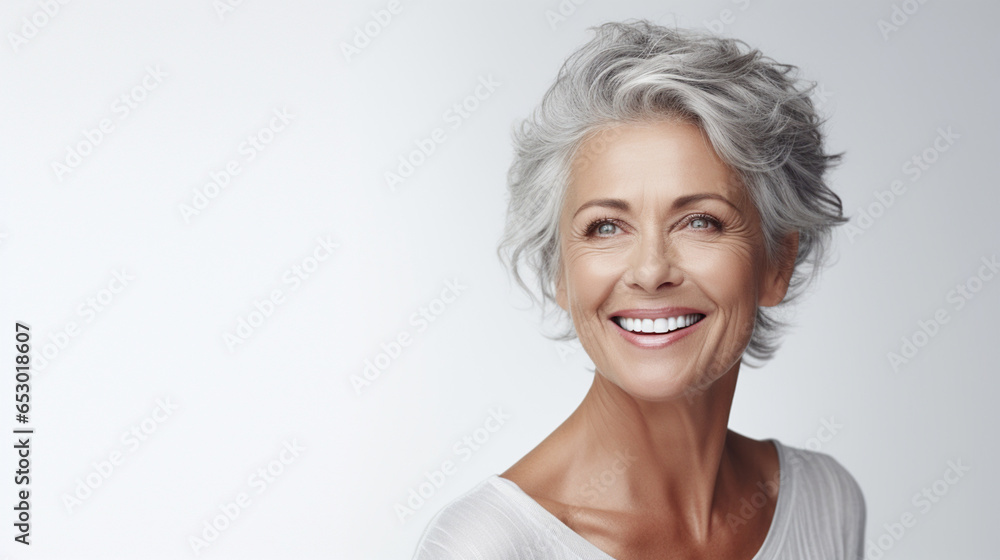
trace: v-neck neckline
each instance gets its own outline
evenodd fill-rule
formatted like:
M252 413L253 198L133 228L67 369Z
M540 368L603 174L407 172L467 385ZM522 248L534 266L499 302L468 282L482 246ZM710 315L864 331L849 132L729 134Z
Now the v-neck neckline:
M570 528L521 489L515 482L495 474L487 479L498 489L520 506L539 525L546 529L548 533L582 560L617 560ZM791 503L794 492L794 479L789 463L785 446L775 439L768 439L776 448L779 465L779 489L775 508L769 528L764 541L752 560L768 560L775 558L787 529Z

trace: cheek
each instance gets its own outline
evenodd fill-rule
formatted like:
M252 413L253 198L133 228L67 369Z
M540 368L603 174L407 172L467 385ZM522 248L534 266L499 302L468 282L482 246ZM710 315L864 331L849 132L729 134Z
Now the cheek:
M699 246L695 243L683 248L683 268L687 277L700 285L704 291L718 301L722 300L745 299L754 293L757 287L757 279L756 266L752 248L741 244ZM750 303L754 300L750 297Z
M567 291L570 305L585 311L593 308L609 297L621 273L620 267L621 257L611 252L605 252L583 249L569 251L566 258L567 284Z
M685 260L685 271L687 279L698 285L698 290L708 298L716 308L716 312L722 320L714 323L719 328L728 331L725 339L740 344L751 336L753 330L757 305L757 291L758 287L757 268L751 247L734 245L732 246L716 246L698 251L691 250Z

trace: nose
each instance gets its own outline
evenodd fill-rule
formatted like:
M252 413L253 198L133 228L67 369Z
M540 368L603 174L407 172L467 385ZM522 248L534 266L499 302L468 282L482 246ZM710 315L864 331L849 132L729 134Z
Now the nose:
M664 237L661 231L653 234L643 234L632 250L626 281L630 286L641 289L650 293L655 293L663 286L677 285L681 283L683 277L682 272L678 265L674 248Z

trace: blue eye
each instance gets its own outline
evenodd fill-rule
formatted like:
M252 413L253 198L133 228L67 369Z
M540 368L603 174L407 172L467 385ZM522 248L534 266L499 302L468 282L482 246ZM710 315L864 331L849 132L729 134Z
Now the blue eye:
M721 222L711 216L702 214L691 216L688 220L688 225L692 227L692 229L703 230L709 230L713 228L721 229Z
M585 230L586 235L590 237L609 238L621 233L624 229L617 220L613 218L606 217L596 219L589 223ZM709 232L721 232L723 228L721 223L718 219L706 214L696 214L686 218L684 222L685 226L697 230Z
M586 229L586 233L588 236L609 237L616 235L621 228L613 218L600 218L591 222Z

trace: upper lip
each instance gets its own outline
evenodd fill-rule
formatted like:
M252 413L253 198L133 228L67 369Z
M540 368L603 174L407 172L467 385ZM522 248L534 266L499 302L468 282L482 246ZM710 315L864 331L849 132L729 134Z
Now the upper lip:
M645 319L667 318L691 314L695 314L708 315L704 312L697 309L685 307L663 307L659 308L629 309L620 310L612 313L611 317L621 317Z

